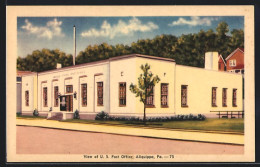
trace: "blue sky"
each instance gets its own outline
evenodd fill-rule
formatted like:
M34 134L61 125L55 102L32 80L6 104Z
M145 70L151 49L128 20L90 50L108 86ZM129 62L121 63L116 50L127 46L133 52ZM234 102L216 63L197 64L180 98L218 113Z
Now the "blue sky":
M34 50L45 48L52 49L59 49L69 54L73 54L73 25L76 25L77 53L85 49L89 45L100 44L104 42L112 45L121 44L127 44L129 45L133 42L135 42L139 39L153 39L156 35L167 34L171 34L177 36L179 36L183 34L196 33L202 30L206 31L209 29L215 30L219 22L224 21L228 23L230 31L233 29L244 29L244 16L211 16L207 17L205 16L201 17L197 16L190 17L174 16L169 16L165 17L17 17L18 46L18 56L23 57L27 56L27 54L31 54Z

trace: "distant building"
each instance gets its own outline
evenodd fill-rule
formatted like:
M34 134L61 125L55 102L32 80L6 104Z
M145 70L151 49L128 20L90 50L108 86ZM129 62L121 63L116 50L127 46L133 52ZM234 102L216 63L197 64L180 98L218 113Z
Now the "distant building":
M228 72L232 72L237 73L244 74L244 49L240 48L238 48L232 52L225 60L226 60L226 69Z
M31 115L36 108L41 116L52 117L59 115L64 119L72 119L74 111L78 110L81 119L94 119L97 113L103 110L112 116L137 117L143 117L143 104L129 89L130 83L137 84L138 78L142 72L140 68L141 65L147 63L151 66L151 70L153 74L158 75L161 80L156 86L148 89L153 89L153 93L147 98L147 117L172 116L179 114L204 114L208 117L217 117L216 113L210 111L243 111L242 92L242 75L218 70L219 54L216 52L209 52L205 54L205 68L201 68L177 65L173 59L136 54L127 55L115 57L105 60L56 69L37 73L30 73L22 76L22 115Z
M219 55L218 64L218 70L221 71L226 71L226 63L222 56L223 55Z

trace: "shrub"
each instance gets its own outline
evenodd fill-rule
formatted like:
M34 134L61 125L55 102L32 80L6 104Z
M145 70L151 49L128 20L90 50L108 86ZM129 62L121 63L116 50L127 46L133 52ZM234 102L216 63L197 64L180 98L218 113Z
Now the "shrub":
M109 119L109 114L103 111L102 111L98 113L97 114L95 118L95 120L108 120L106 119L111 120L113 119ZM114 120L116 120L115 118Z
M79 112L77 109L74 113L73 118L74 119L80 119Z
M168 117L147 117L146 120L148 122L158 122L175 121L184 121L195 120L202 121L206 119L206 117L204 115L200 114L197 115L199 116L195 116L191 114L187 115L179 115ZM103 111L99 113L96 116L95 120L101 120L118 121L122 121L141 122L144 120L138 117L121 117L109 116L109 114Z
M206 118L204 115L200 114L198 114L198 120L205 120Z
M17 117L21 116L22 112L21 114L21 111L17 112L16 115Z
M36 108L33 112L33 116L37 116L35 117L39 116L39 113Z

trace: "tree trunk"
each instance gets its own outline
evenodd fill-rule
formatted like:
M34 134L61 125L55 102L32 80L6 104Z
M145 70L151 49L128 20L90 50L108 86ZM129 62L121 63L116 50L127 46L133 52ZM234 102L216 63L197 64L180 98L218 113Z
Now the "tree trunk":
M143 121L145 125L146 123L146 107L144 103L144 112Z

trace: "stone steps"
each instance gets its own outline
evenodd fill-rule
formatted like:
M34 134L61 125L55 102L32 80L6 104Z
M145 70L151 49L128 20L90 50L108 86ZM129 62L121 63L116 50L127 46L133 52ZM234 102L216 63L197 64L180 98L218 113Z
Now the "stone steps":
M46 119L49 120L62 120L63 116L63 114L61 113L56 113L56 114Z

